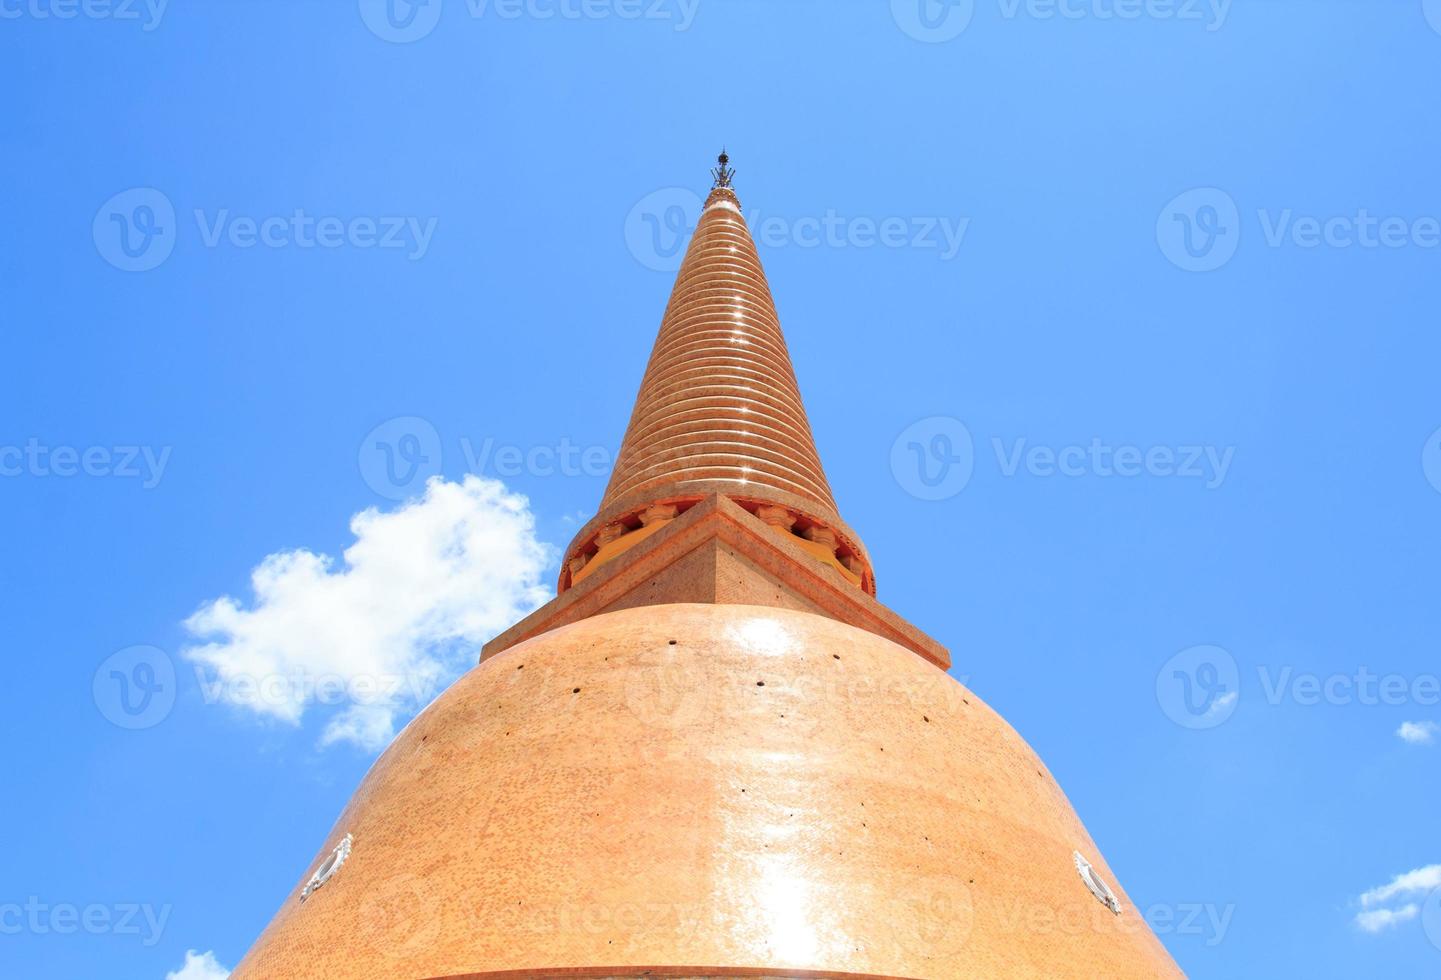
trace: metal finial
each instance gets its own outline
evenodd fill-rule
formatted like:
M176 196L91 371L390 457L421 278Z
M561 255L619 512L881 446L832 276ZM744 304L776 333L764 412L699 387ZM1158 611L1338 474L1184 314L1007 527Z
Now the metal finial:
M729 188L735 173L734 168L729 167L729 157L724 147L718 157L718 166L711 171L714 179L714 187L721 188Z

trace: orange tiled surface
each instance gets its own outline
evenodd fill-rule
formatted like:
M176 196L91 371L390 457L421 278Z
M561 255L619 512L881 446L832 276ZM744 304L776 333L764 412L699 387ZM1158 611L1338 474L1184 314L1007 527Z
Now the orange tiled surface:
M554 976L567 969L694 965L696 977L739 967L779 977L801 970L916 978L1172 977L1181 975L1127 899L1055 782L1028 746L997 714L943 672L885 638L812 613L744 605L674 604L609 612L536 636L473 669L408 726L380 758L235 975L236 979L452 977L510 969ZM316 866L347 832L354 840L348 863L302 904L298 893ZM1086 890L1072 862L1073 850L1090 860L1120 896L1124 914L1115 916Z

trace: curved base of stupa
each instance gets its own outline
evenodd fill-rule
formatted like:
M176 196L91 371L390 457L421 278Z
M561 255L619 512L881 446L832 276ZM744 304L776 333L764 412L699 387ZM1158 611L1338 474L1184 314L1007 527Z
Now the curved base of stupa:
M814 614L760 606L673 603L608 612L541 634L499 654L466 674L405 729L370 771L316 856L233 978L435 978L528 976L961 977L1171 977L1181 975L1115 880L1058 786L1030 748L998 715L942 671L884 637ZM301 892L347 834L351 843L343 863L302 901ZM1114 889L1114 912L1078 871L1077 855Z

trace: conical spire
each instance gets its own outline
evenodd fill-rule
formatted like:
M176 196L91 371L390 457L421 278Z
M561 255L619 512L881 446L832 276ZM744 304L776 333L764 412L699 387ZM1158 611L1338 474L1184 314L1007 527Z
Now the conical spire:
M707 493L722 493L758 514L774 525L835 547L836 561L870 593L874 589L860 542L842 525L814 441L768 284L731 182L734 172L724 151L712 173L715 180L676 279L621 448L595 521L613 524L653 503L683 503ZM628 529L622 525L601 536L600 543L585 538L597 528L584 529L567 555L583 566L585 558ZM562 571L562 592L572 579Z
M718 185L710 194L674 286L601 510L613 501L661 483L725 480L744 492L766 487L798 495L833 513L836 507L819 459L767 281L734 192Z

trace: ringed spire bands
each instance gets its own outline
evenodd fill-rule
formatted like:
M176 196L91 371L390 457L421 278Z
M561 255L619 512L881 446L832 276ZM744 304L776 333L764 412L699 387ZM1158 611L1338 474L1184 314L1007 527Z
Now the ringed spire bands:
M816 447L768 283L731 181L734 172L724 151L711 173L715 180L675 281L612 475L595 520L571 543L558 589L565 592L587 562L610 542L641 525L644 508L656 504L684 506L706 493L723 493L754 513L763 506L784 507L788 516L770 516L767 523L826 547L834 545L830 559L852 583L874 595L873 577L861 541L842 523Z
M603 504L660 483L726 479L741 485L767 485L805 497L833 512L836 507L815 446L766 278L734 192L720 187L712 191L676 280Z

